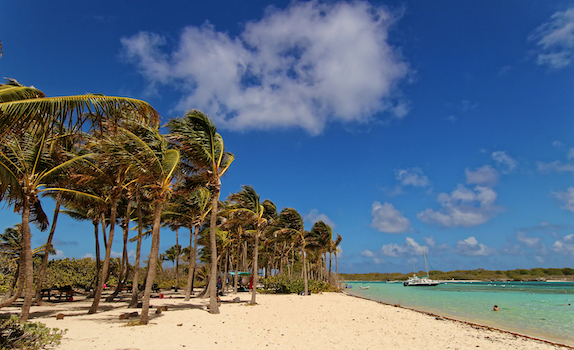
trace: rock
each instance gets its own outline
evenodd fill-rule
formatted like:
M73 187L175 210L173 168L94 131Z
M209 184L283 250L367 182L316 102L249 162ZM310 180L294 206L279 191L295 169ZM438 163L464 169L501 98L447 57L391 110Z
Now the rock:
M65 319L64 318L64 314L60 313L56 315L57 320Z

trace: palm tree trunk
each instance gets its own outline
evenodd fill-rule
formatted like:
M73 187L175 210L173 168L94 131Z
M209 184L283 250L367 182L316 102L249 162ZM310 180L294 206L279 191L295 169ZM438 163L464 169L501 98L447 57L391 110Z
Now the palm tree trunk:
M132 298L129 305L130 308L136 308L139 297L139 275L140 265L141 247L143 232L143 219L141 207L139 185L138 186L136 200L138 220L138 232L136 253L136 257L134 267L134 273L132 285Z
M253 268L252 273L253 279L252 294L251 298L250 305L256 305L256 293L258 281L258 258L259 236L259 222L257 225L257 229L255 235L255 240L253 254Z
M123 288L127 279L129 261L128 263L128 257L127 248L129 227L131 207L131 200L128 198L127 206L126 211L126 215L124 219L123 232L123 248L122 259L120 265L120 274L118 280L118 284L115 289L113 293L106 298L106 302L112 302L119 293Z
M30 208L31 202L29 197L26 194L23 201L22 218L22 238L20 259L23 264L20 268L25 272L24 276L26 284L24 295L24 300L21 311L20 317L20 321L23 322L27 321L29 314L35 291L33 285L33 266L31 244L31 235L29 223L30 217Z
M61 192L58 192L56 200L56 204L54 214L50 231L46 242L44 255L42 259L41 265L37 281L37 286L36 290L35 301L37 305L42 305L41 294L42 286L44 279L46 275L49 253L52 248L52 241L55 230L60 208L62 195Z
M88 312L88 314L93 314L97 312L101 296L103 289L103 285L107 278L109 269L111 252L116 218L117 206L118 198L113 198L111 203L110 224L109 236L107 240L105 256L100 277L99 281L94 294L94 299L91 307ZM104 224L105 226L105 220L103 220ZM104 237L105 239L105 232Z
M188 301L190 300L190 297L193 292L194 276L195 278L196 260L197 238L198 234L197 231L200 225L196 225L193 229L193 233L190 229L190 265L188 275L188 284L186 287L186 293L185 300ZM193 246L191 241L193 237L194 241Z
M178 240L178 228L177 226L175 230L176 234L176 253L175 270L175 274L176 278L175 283L175 292L178 292L179 286L179 262L180 250Z
M162 200L156 202L155 207L153 228L152 229L152 242L148 265L148 271L143 299L142 300L142 308L140 320L140 324L148 324L149 320L149 304L152 288L157 272L158 255L159 251L161 217L161 213L164 201Z
M304 285L304 289L305 295L308 295L308 280L306 262L306 255L304 247L305 244L303 242L302 247L302 253L303 263L303 267Z
M216 288L217 280L217 254L216 235L217 211L219 195L221 183L218 178L213 190L210 226L210 237L211 259L211 268L209 278L208 294L210 298L210 308L209 312L212 314L218 314L220 313L217 301L217 292Z
M336 270L335 275L336 273L335 281L336 279L336 288L339 289L340 289L339 286L338 269L338 263L337 254L335 250L334 254L335 256Z

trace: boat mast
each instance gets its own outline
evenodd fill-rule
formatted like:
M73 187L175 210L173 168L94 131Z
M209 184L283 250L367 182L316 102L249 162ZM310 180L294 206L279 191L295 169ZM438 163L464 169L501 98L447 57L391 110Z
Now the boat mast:
M427 278L429 278L429 274L427 262L426 257L424 250L424 247L420 247L422 248L423 256L425 262L425 266L427 274Z

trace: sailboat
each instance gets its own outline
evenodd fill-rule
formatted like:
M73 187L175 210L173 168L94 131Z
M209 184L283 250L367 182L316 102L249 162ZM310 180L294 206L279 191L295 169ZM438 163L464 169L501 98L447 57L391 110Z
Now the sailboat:
M425 266L427 274L426 277L419 277L414 273L413 272L413 276L403 283L404 286L435 286L441 284L441 282L437 280L434 280L430 279L429 274L427 261L426 256L424 250L424 248L422 248L423 256L425 262Z

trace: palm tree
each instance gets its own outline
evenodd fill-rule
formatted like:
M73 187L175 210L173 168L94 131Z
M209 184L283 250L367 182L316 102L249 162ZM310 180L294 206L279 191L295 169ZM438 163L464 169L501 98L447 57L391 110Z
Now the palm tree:
M190 110L184 117L170 120L167 125L170 131L169 139L180 151L184 160L184 171L188 171L204 178L212 195L210 230L211 264L209 287L210 305L210 313L219 313L216 291L217 271L217 260L216 231L217 210L221 185L221 178L227 171L234 158L233 154L225 151L223 139L217 132L216 126L208 116L197 110Z
M22 213L22 247L20 275L19 292L14 295L19 296L23 288L25 279L26 292L20 318L23 322L27 319L34 294L33 281L33 274L30 222L35 223L42 231L47 229L48 220L42 208L38 195L43 192L66 191L74 192L78 195L91 196L76 191L47 186L51 177L84 160L84 156L75 157L61 164L54 164L49 154L49 146L52 141L42 130L36 130L40 132L33 133L27 132L18 135L12 134L4 137L4 141L0 148L0 200L7 200L10 205L14 205L17 211ZM14 296L0 303L0 307L15 300Z
M129 111L140 120L157 124L159 120L159 114L147 103L139 100L117 97L109 97L101 95L91 95L45 98L42 92L34 88L28 88L11 79L10 84L0 87L0 143L3 148L1 156L0 175L0 200L7 198L9 203L22 213L23 230L22 241L22 266L26 266L19 273L21 277L16 295L0 303L0 307L12 303L27 284L28 288L22 308L21 321L26 321L33 294L32 284L33 280L30 241L31 236L29 226L30 220L46 226L47 222L37 197L42 183L37 181L46 177L70 164L52 164L53 168L50 172L46 168L47 162L43 161L45 150L44 143L52 135L60 133L66 128L76 133L82 129L89 130L97 129L104 120L119 121L126 116L120 111ZM34 136L36 149L26 149L28 157L33 163L24 168L20 163L24 159L18 158L18 149L5 146L11 143L15 145L23 141L21 135ZM30 176L19 176L25 174Z
M256 304L256 288L258 281L258 261L259 239L262 230L268 219L265 215L266 209L260 201L260 198L252 186L243 185L241 191L230 196L229 199L231 203L231 212L241 212L247 214L249 217L249 221L251 221L255 227L254 233L255 239L253 253L253 282L252 297L250 302L251 306ZM271 203L267 203L268 207L276 207Z
M335 275L336 280L335 284L337 289L339 288L338 271L338 261L337 257L338 247L342 241L342 239L341 235L337 234L337 238L332 242L330 250L331 251L334 253L335 257L336 268Z
M277 235L290 236L294 243L297 242L301 245L301 257L303 262L302 267L302 272L304 279L304 289L305 295L308 295L308 277L306 260L306 256L307 232L304 228L304 221L300 214L294 208L284 208L280 213L277 220Z
M117 152L117 156L122 163L131 165L136 172L144 178L154 204L152 232L152 243L148 266L148 271L142 304L140 323L148 324L149 301L156 274L159 249L160 231L163 207L171 194L174 176L180 160L180 152L175 149L168 149L167 140L160 134L159 129L140 124L133 124L129 130L124 129L119 134L118 143L124 151Z
M323 267L321 263L321 271L326 271L326 253L329 251L332 240L333 233L331 227L322 221L316 221L311 230L310 234L316 238L317 244L317 248L319 251L319 257L325 255L324 261L325 267Z

